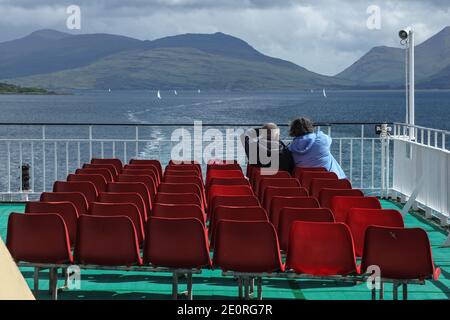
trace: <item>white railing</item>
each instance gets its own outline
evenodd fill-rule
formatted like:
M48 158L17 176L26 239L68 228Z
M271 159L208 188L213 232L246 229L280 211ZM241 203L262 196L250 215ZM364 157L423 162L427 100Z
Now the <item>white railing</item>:
M105 158L112 157L121 159L125 164L132 158L148 158L159 159L164 165L169 161L172 147L177 142L171 141L172 130L182 128L193 131L193 124L170 125L166 124L144 125L114 124L0 124L0 185L0 199L4 201L15 201L24 200L26 195L32 199L44 191L51 191L54 180L64 180L66 176L94 157ZM392 147L389 143L389 139L384 139L375 134L375 123L357 124L342 123L336 124L324 123L316 127L333 137L332 152L341 165L354 186L375 195L386 195L391 186ZM30 191L26 192L21 191L22 171L20 167L25 164L30 165ZM203 131L211 128L222 130L233 128L246 129L257 125L219 124L203 124ZM287 135L287 126L281 126L283 140L289 142ZM235 158L245 165L245 157ZM195 143L203 138L197 136ZM236 137L235 146L240 140Z
M429 218L434 217L439 219L442 225L448 225L450 216L450 166L449 131L428 128L417 126L395 123L392 138L394 147L393 168L394 170L392 191L405 199L416 196L415 205L424 209Z

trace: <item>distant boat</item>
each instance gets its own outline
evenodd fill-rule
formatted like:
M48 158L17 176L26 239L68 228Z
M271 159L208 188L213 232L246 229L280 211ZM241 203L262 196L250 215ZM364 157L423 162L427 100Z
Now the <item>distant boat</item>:
M111 89L108 89L108 92L111 92Z
M162 99L160 92L160 90L158 90L157 93L157 97L158 99Z
M323 89L323 95L326 99L327 97L327 95L325 89Z
M312 89L309 91L312 93L314 93L314 90Z
M175 89L174 91L174 95L178 95L177 91Z
M202 93L201 92L200 88L199 90L198 88L198 94Z

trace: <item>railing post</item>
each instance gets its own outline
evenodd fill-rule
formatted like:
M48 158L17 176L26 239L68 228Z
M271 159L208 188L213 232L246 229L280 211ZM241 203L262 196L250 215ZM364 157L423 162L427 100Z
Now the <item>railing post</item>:
M360 177L361 181L360 188L363 189L363 185L364 185L363 181L364 177L364 125L361 125L361 154L360 171Z
M89 128L89 162L92 158L93 153L92 146L92 125L90 125Z

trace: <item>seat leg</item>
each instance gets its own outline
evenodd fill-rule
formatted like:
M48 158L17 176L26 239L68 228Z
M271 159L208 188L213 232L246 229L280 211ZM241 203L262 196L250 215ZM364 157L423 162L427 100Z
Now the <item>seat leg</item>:
M402 284L403 294L403 300L408 300L408 291L407 284L406 282Z
M249 300L250 296L249 291L250 284L249 286L249 277L245 277L244 280L244 298L245 300Z
M243 295L243 281L242 277L238 277L237 279L238 283L238 293L239 299L242 299Z
M259 277L255 280L257 280L257 298L258 300L262 300L262 277Z
M393 282L393 300L398 300L398 291L399 283L397 282Z
M379 298L380 300L384 300L384 284L381 280L380 283L380 287Z
M39 267L35 267L34 270L34 285L33 289L34 295L36 299L38 298L39 286L39 273L40 269Z
M57 288L58 282L58 269L56 268L52 268L50 269L51 279L51 290L52 300L57 300L58 296L58 286Z
M376 289L374 286L371 290L371 298L372 300L376 300Z
M177 300L178 296L178 274L174 272L172 276L172 298L175 300Z
M192 273L188 273L187 276L187 299L189 300L193 300L192 287L193 289L192 278Z

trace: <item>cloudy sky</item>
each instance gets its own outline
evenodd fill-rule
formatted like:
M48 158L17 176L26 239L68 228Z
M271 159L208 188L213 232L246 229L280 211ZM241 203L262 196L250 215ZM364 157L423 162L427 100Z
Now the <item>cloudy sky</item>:
M341 0L337 1L323 0L71 0L0 0L0 41L15 39L38 29L49 28L66 31L67 7L71 5L79 5L81 9L81 29L72 33L109 33L125 35L141 39L154 39L165 36L183 33L211 33L219 31L240 37L265 54L292 61L313 71L330 75L340 72L373 47L380 45L399 46L397 31L407 25L413 25L417 32L418 42L423 41L450 24L450 0L444 0ZM380 29L368 29L367 21L371 14L366 12L369 7L374 5L380 8Z

